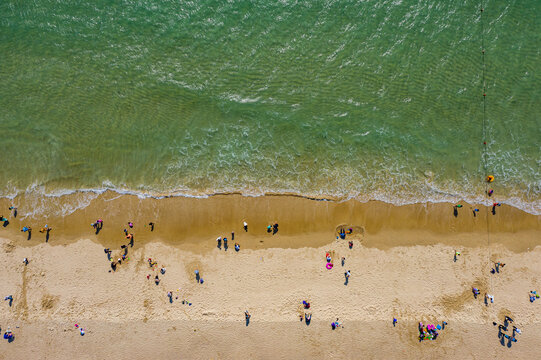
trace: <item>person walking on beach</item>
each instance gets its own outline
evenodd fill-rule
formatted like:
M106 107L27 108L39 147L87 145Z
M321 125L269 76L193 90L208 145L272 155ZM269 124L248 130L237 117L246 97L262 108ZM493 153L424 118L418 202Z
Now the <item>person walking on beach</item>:
M471 211L472 209L473 215L475 218L477 214L478 211L479 213L479 209L477 208L473 209L475 208L470 207Z
M29 260L25 257L23 260L24 265L27 266L29 262Z
M341 265L344 266L345 264L345 262L346 258L344 257L342 257L341 260Z
M13 296L11 295L7 296L6 296L4 300L7 301L9 301L9 303L8 303L10 307L12 306L13 298Z
M228 242L227 238L224 237L223 240L224 246L224 250L227 251L228 247Z
M217 241L217 245L218 249L221 249L221 245L222 239L223 238L219 237L215 240Z
M9 224L9 220L2 215L0 215L0 221L3 222L3 227L7 227Z
M154 224L155 226L154 222L149 222L149 224L148 224L150 227L150 231L153 232L154 230Z
M395 318L393 318L393 327L395 327L397 323L397 319Z
M169 298L169 302L172 303L173 303L173 295L171 291L170 290L167 294L168 298Z
M231 240L234 241L234 237L235 237L234 231L232 231L231 234Z
M454 262L456 262L458 258L459 255L460 257L461 253L455 250L454 257Z
M245 220L243 223L243 226L246 233L248 230L248 224Z
M248 311L247 309L245 312L245 316L246 326L248 326L250 321L251 316L249 312Z
M343 284L347 286L349 281L349 279L351 275L350 270L346 271L344 275L345 275L345 284Z
M501 203L493 203L492 210L493 211L491 211L493 215L496 215L496 206L501 206Z

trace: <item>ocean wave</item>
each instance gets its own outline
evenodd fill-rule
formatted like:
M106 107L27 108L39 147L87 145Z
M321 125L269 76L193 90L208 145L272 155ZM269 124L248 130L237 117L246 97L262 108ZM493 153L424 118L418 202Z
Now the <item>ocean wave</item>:
M115 193L118 195L104 201L112 201L123 196L136 196L141 199L162 199L176 197L186 197L203 199L219 195L237 194L248 197L259 197L267 195L273 195L296 196L314 200L344 202L342 201L354 200L365 203L371 201L380 201L398 206L431 203L455 203L462 202L487 206L491 206L496 198L487 198L483 195L463 194L449 188L442 188L427 180L424 185L425 195L417 195L392 192L382 189L373 190L369 193L363 193L356 191L345 192L331 191L315 191L301 192L294 188L283 188L279 189L247 187L242 189L234 188L222 188L209 191L200 191L183 188L166 191L154 191L148 188L131 189L125 186L117 186L109 181L104 181L101 187L93 188L69 189L58 189L48 190L43 186L35 184L21 191L0 196L12 200L16 205L18 196L25 196L26 209L30 207L31 211L20 211L21 218L56 216L64 217L76 211L89 206L91 202L107 192ZM541 203L537 200L527 201L517 196L501 196L497 197L497 201L535 215L541 215ZM70 197L69 201L65 201L66 197Z

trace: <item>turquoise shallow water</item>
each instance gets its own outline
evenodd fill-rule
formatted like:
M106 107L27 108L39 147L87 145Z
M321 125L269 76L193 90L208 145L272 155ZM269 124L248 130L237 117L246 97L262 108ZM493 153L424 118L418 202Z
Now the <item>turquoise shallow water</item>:
M80 189L114 189L137 193L197 195L236 190L247 194L282 192L345 198L376 199L398 203L431 201L483 200L485 165L496 177L496 199L541 214L540 193L541 85L541 30L539 1L486 1L482 23L478 1L233 1L71 1L37 0L28 2L7 0L0 3L0 139L4 160L0 180L0 195L11 196L21 192L60 194ZM485 36L487 101L486 111L487 163L483 163L482 40Z

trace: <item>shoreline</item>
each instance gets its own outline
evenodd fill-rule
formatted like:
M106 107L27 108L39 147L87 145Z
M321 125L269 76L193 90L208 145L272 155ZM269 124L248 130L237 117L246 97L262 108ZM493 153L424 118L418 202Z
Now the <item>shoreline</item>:
M460 242L467 246L485 246L488 241L502 244L512 251L525 251L541 244L541 240L537 241L535 233L541 231L541 216L531 214L505 204L496 208L496 215L491 215L489 206L473 205L480 210L474 218L469 204L462 203L463 207L458 210L458 216L453 216L453 205L448 203L429 203L398 206L378 201L362 202L350 200L340 202L315 200L299 196L281 195L269 195L257 197L248 197L238 194L216 195L206 198L172 197L158 199L138 197L134 195L119 195L113 192L107 192L93 198L83 207L65 216L52 215L47 216L32 214L34 208L57 210L78 202L80 194L67 195L63 197L40 199L37 203L33 197L19 197L13 201L0 198L0 208L7 209L12 202L18 206L18 218L4 214L11 223L1 231L23 246L30 246L44 241L44 235L37 231L47 223L52 227L50 244L68 244L82 237L88 237L107 246L114 246L125 242L123 230L129 221L136 223L134 229L130 230L135 236L135 241L141 243L156 241L207 251L213 249L217 236L228 237L232 231L238 234L244 233L242 226L243 220L248 222L249 230L242 247L256 249L272 247L294 248L322 246L333 241L340 226L355 228L353 235L364 239L366 245L384 249L396 246L428 245L424 238L414 234L437 234L442 243L454 243L457 239L445 240L450 236L462 234L465 240ZM103 219L105 227L97 237L89 224L99 218ZM279 236L275 237L266 233L266 226L275 222L279 223ZM30 241L18 230L23 226L31 226L34 231ZM151 233L147 225L151 221L157 225L155 231Z
M69 190L59 190L55 192L48 193L33 187L24 191L17 190L14 195L6 195L0 196L0 200L15 201L19 198L35 197L42 199L51 199L67 197L77 197L85 194L94 197L102 196L106 194L115 194L119 196L135 196L141 199L195 198L204 199L219 196L237 195L250 198L267 197L296 197L310 200L338 202L356 201L361 203L380 202L396 206L449 203L458 203L477 204L483 206L489 206L494 202L502 202L521 211L534 215L541 215L541 200L524 203L522 198L503 196L495 196L491 198L484 196L458 195L439 192L444 198L438 199L431 198L421 199L402 198L397 201L378 194L366 195L358 194L354 195L306 194L290 191L275 192L271 191L258 191L254 192L238 191L195 192L191 193L183 190L168 192L152 192L133 190L106 186L102 188L89 188Z

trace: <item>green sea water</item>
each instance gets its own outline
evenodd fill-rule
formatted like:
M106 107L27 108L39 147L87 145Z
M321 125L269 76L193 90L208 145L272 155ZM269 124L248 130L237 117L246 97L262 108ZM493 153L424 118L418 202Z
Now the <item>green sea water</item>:
M289 192L311 196L386 200L395 203L434 201L483 201L485 173L495 174L496 199L541 214L540 148L541 130L541 2L537 0L507 1L485 1L482 15L479 1L368 0L364 1L239 1L213 0L203 1L3 0L0 4L0 136L3 162L0 174L0 197L27 192L56 195L78 190L113 190L143 194L199 195L232 191L253 194ZM485 51L486 108L483 128L483 42Z

